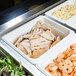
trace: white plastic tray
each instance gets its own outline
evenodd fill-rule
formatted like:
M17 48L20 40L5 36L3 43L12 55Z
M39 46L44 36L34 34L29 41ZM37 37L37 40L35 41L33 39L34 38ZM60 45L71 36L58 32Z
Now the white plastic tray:
M76 43L76 35L75 35L68 40L67 40L67 42L64 43L63 41L63 44L57 48L52 50L51 52L49 50L48 55L46 55L47 58L45 58L45 60L39 63L36 66L39 70L41 70L46 76L53 76L48 72L45 69L49 64L52 63L54 59L56 59L58 54L61 52L65 51L68 48L69 48L72 44ZM48 56L48 57L47 56Z
M68 20L67 20L66 24L71 27L75 29L76 29L76 15L74 16Z
M75 1L73 0L69 0L67 1L66 1L63 3L50 10L45 13L45 15L49 16L50 18L54 18L53 19L65 24L67 24L65 23L69 20L62 20L53 16L52 13L57 10L61 8L62 7L66 6L68 4L74 4ZM71 16L71 18L72 18L72 17Z
M54 48L55 48L62 44L62 42L64 42L68 39L75 34L73 31L63 26L58 23L54 22L56 21L51 20L48 18L44 16L40 16L36 18L27 23L16 29L2 37L3 40L13 48L25 58L31 62L33 64L39 63L39 62L44 60L46 56L46 54ZM40 21L38 20L42 20L42 22L51 28L53 33L57 36L59 35L60 36L62 40L54 46L41 56L39 58L33 59L29 57L26 55L16 47L13 45L14 41L19 37L24 34L29 32L34 25L35 25L37 21Z

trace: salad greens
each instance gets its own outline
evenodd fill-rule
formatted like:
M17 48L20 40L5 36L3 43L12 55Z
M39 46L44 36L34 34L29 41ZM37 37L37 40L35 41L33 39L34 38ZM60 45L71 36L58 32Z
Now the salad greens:
M31 76L33 75L29 74L26 75L26 72L23 71L22 66L21 64L17 65L11 57L8 56L4 58L2 57L0 57L0 76Z

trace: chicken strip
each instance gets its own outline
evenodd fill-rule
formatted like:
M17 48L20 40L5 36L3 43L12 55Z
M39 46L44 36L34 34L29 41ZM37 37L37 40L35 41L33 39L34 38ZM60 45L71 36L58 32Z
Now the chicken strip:
M32 40L30 40L31 48L33 50L40 49L41 48L45 48L47 51L50 47L51 41L46 40L45 38L39 37L39 38Z
M28 39L24 39L26 40L23 40L20 44L24 47L28 54L31 53L31 48L29 47L31 47Z
M44 37L46 39L52 41L50 40L54 41L56 37L57 36L53 36L55 35L50 31L45 31L47 32L43 32L40 36Z
M39 34L41 34L43 31L43 29L39 28L37 28L33 30L32 33L31 37L28 39L32 39L30 40L38 38Z
M31 35L31 33L28 33L24 35L17 39L17 41L13 44L16 46L25 39L29 39Z
M27 55L28 54L26 50L22 45L18 44L17 47L17 48L23 52L23 53Z
M38 58L39 57L47 51L48 50L42 49L37 49L39 50L34 50L33 53L33 58Z
M50 28L44 24L43 25L42 21L38 21L34 27L31 29L33 30L37 28L40 28L44 30L44 31L49 30L51 31L51 28Z

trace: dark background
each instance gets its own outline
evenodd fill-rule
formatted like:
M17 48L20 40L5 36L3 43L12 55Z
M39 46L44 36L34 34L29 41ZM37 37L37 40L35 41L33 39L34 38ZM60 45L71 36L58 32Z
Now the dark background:
M59 1L60 0L0 0L0 25L18 16L30 10L32 10L32 9L37 7L41 5L50 1L49 5L50 4L49 6ZM45 6L44 5L44 7L45 7Z
M26 5L26 8L28 4L32 6L33 4L42 4L50 0L0 0L0 11L3 11L3 10L13 7L13 6L17 5L23 2L27 3ZM27 3L28 2L28 3Z

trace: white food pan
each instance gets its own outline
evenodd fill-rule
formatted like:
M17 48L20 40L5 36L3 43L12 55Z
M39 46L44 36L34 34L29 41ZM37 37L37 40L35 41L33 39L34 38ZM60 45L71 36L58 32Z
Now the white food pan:
M69 20L62 20L53 16L52 13L57 10L61 8L62 7L64 7L69 4L74 4L74 1L73 0L69 0L67 1L66 1L63 3L50 10L45 13L45 15L49 16L49 17L62 23L67 24L65 23ZM71 16L71 18L72 18L72 17Z
M74 16L68 20L67 20L66 24L71 27L75 29L76 29L76 15Z
M44 16L40 16L32 20L18 28L7 34L2 37L2 41L3 40L13 48L25 58L31 62L33 64L35 64L43 60L44 60L45 57L49 50L50 52L51 50L51 49L57 47L62 44L63 40L64 42L68 39L73 35L75 34L73 31L63 26L58 23L54 22L56 21L51 20L48 18ZM62 40L50 49L45 53L41 56L35 59L33 59L29 57L26 55L16 47L12 44L16 41L16 39L24 34L28 33L28 31L29 33L31 29L34 25L35 27L35 25L40 19L42 22L43 23L50 27L52 31L53 34L54 32L54 35L59 36L60 36Z
M63 42L63 44L57 48L52 50L51 52L49 50L48 55L46 55L47 58L46 57L44 61L42 61L35 66L44 73L46 76L54 76L49 73L48 71L45 70L46 67L47 67L49 64L52 63L54 59L56 59L58 54L67 50L67 48L69 48L73 44L76 43L76 35L75 35L68 40L67 40L67 42L65 42L65 43ZM48 57L47 56L48 56Z

